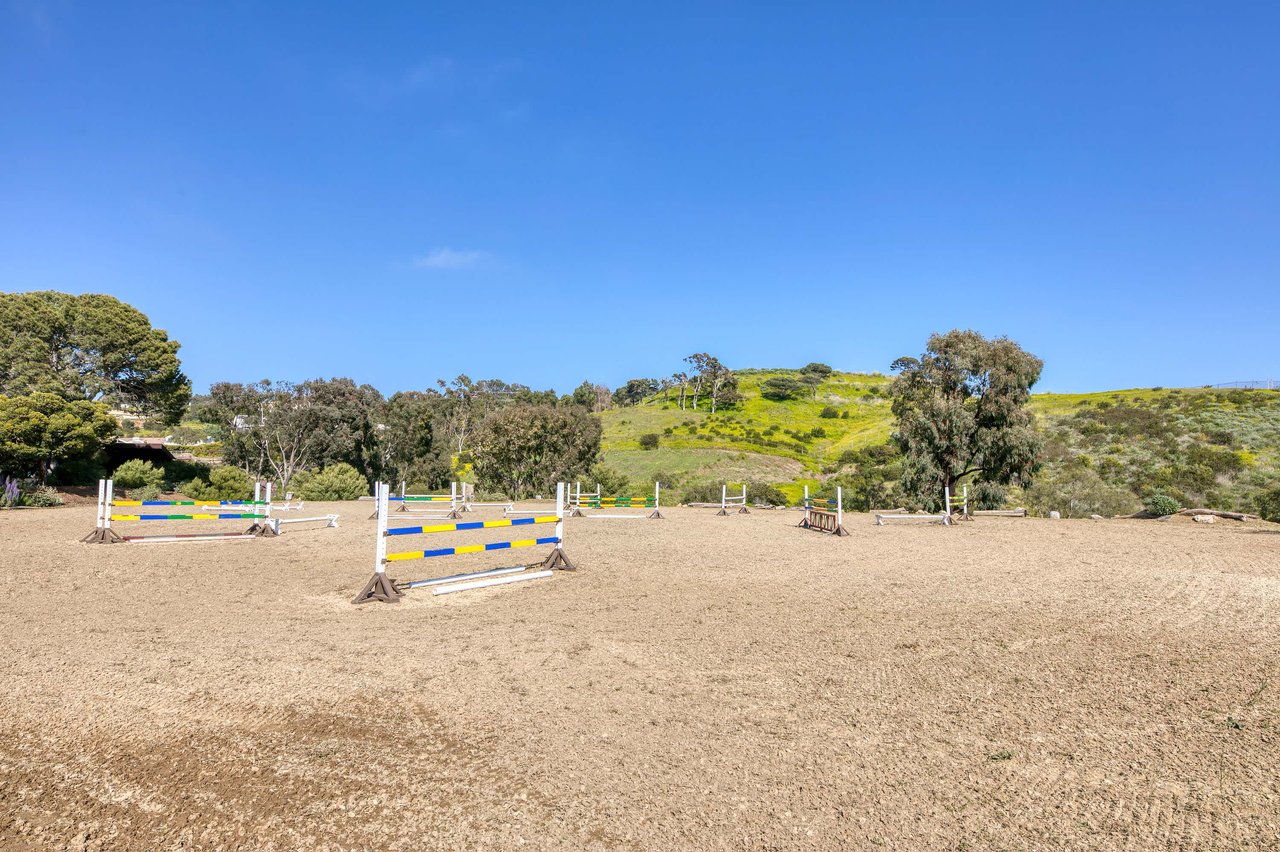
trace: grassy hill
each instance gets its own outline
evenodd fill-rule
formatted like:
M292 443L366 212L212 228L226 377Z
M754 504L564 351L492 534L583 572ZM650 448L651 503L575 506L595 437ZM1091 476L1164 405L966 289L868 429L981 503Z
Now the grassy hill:
M1031 404L1047 443L1040 495L1017 495L1022 503L1035 499L1119 511L1153 489L1217 507L1252 510L1256 493L1280 486L1280 392L1154 388L1083 394L1035 394ZM761 383L774 376L798 376L795 370L739 370L740 404L712 415L708 410L680 410L674 394L653 396L639 405L604 411L604 463L637 482L747 479L775 483L794 499L805 483L814 486L845 472L855 451L887 441L894 423L886 393L890 378L880 374L834 373L803 400L773 401L761 396ZM638 439L648 433L660 435L658 449L642 450ZM1075 492L1089 491L1086 500Z

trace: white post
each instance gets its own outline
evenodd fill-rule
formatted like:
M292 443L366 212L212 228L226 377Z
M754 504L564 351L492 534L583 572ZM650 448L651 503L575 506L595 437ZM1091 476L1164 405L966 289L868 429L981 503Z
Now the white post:
M660 508L660 482L655 481L655 510Z
M836 497L837 505L836 513L837 515L836 523L838 528L842 527L843 521L843 511L842 490L842 486L837 486L837 493Z
M722 483L722 501L721 506L722 512L727 512L727 483Z
M557 522L555 528L555 537L557 538L556 549L562 551L563 526L564 512L565 483L557 482L556 512Z
M375 574L385 574L386 550L386 539L389 485L376 481L375 486L375 498L377 506L377 521L375 563Z
M407 495L406 490L406 485L407 485L406 481L402 480L400 491L400 495L402 498Z
M106 480L104 512L103 510L104 529L111 529L111 513L113 501L114 487L114 483L113 479Z
M963 512L966 519L969 517L969 513L967 493L967 484L963 486L963 497L964 505Z
M742 488L742 507L745 509L747 505L747 486L745 481Z
M949 487L950 486L944 483L944 514L949 517L951 513L951 497Z
M268 524L271 516L273 493L273 481L267 481L265 488L265 514L268 520Z
M104 507L106 488L106 480L100 478L99 483L97 501L97 513L95 527L101 530L104 526Z

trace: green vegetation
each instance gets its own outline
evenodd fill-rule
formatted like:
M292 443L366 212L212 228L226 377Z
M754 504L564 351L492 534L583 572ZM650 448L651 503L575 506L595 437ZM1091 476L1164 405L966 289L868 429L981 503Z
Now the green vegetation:
M1003 497L1004 505L1024 506L1041 515L1055 509L1067 517L1127 514L1141 509L1145 497L1158 490L1186 506L1280 515L1280 497L1264 497L1280 489L1280 391L1196 389L1137 389L1088 394L1031 394L1029 406L1044 444L1041 463L1027 490L1015 488ZM718 481L757 480L777 484L795 504L804 485L841 484L852 509L885 508L900 504L894 487L899 477L900 456L884 447L895 425L887 394L891 379L885 375L832 372L809 399L771 401L760 390L767 379L783 376L798 380L801 370L735 370L742 399L734 406L715 413L679 409L673 392L661 390L634 406L603 411L603 458L636 482L649 482L662 472L681 482L714 478ZM639 438L644 433L662 434L660 448L640 453ZM827 406L849 413L847 418L823 418ZM824 429L825 437L813 438L814 427ZM861 454L874 449L881 452L875 459Z
M314 501L333 501L354 500L368 493L368 484L364 477L351 465L342 462L329 466L316 473L305 471L299 473L293 482L294 488L302 499Z

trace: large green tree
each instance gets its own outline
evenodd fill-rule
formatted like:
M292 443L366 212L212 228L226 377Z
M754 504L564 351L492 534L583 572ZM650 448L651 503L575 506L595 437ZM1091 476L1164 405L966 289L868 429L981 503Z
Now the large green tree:
M447 486L452 476L451 441L446 433L453 407L458 403L434 391L408 391L394 394L388 401L381 444L384 468L393 481L404 481L431 489Z
M38 392L29 395L12 397L0 396L0 473L22 477L34 475L42 485L59 462L92 457L117 432L118 424L108 413L104 405L83 400L67 400L57 394Z
M515 499L551 492L557 481L568 481L585 473L596 463L599 454L602 430L599 419L578 406L558 407L517 403L493 411L479 426L472 445L473 469L482 486L495 489Z
M344 378L293 383L264 381L257 384L216 383L211 389L209 410L224 427L223 461L237 466L254 476L270 476L286 488L299 471L345 462L371 480L383 476L380 428L386 406L376 389Z
M111 296L96 294L74 295L50 291L0 295L0 394L21 395L37 392L55 393L69 400L101 401L162 418L168 424L177 424L191 395L191 383L181 370L177 353L180 343L169 339L165 331L153 327L145 314Z
M963 477L1003 485L1027 481L1035 470L1041 445L1028 404L1031 387L1038 381L1044 363L1008 338L988 339L975 332L958 330L931 336L921 358L903 357L893 362L892 368L900 373L891 385L892 409L898 420L893 439L904 454L902 484L906 493L916 495L929 507L940 506L944 487L954 487Z

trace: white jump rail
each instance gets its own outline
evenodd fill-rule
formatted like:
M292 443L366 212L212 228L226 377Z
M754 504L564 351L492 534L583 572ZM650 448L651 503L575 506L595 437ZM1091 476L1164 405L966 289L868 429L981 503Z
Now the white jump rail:
M875 518L876 525L885 525L885 521L897 520L901 520L935 522L945 525L949 525L952 523L950 515L944 514L910 514L876 513Z
M324 515L310 517L288 518L273 517L270 522L275 529L276 535L282 532L281 527L285 525L318 522L324 522L324 528L338 528L339 514L328 514Z
M388 527L388 509L389 487L377 482L375 492L378 503L374 574L352 603L359 604L375 601L397 603L410 589L428 587L437 595L549 577L556 570L576 570L563 551L565 485L558 482L554 514L524 518L395 527ZM441 557L454 557L468 554L535 546L553 545L551 553L537 566L521 566L398 583L387 575L387 565L392 562ZM388 539L403 536L417 536L441 533L453 533L555 523L554 536L392 553L388 553Z
M976 510L970 513L975 517L997 517L1026 518L1028 513L1026 508L1017 508L1008 510Z

